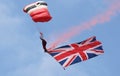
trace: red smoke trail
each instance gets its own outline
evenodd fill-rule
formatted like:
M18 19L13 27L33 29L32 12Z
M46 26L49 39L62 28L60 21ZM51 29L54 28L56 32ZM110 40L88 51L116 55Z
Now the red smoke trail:
M87 22L83 23L82 25L76 26L72 28L67 32L65 33L61 36L54 42L53 42L48 50L55 48L57 45L69 39L75 35L77 35L77 34L82 32L83 31L88 29L91 28L97 24L102 23L104 23L110 21L111 17L112 16L116 15L118 11L119 13L120 9L120 2L118 2L120 1L116 2L109 7L108 10L107 10L103 13L96 16Z

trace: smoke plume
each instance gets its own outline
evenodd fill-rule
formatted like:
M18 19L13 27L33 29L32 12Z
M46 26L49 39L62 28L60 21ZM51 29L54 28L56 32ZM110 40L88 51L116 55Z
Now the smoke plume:
M78 34L79 32L79 35L82 31L92 28L92 27L97 25L98 24L104 23L110 21L112 16L114 16L119 13L117 12L120 12L120 2L116 2L112 4L111 4L109 8L103 13L101 14L99 14L88 21L83 23L83 24L76 26L73 27L69 29L69 31L61 35L56 41L52 43L49 49L53 49L54 48L59 44L66 41L67 40L68 40L72 37Z

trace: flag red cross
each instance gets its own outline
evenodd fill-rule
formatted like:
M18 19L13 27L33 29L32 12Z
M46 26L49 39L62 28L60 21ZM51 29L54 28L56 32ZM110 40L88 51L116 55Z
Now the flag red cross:
M59 54L61 55L55 56L56 61L57 60L58 61L73 54L79 53L81 57L81 58L83 61L87 60L87 56L84 51L85 51L90 48L92 48L96 46L101 44L101 42L97 41L93 41L95 42L91 42L87 44L80 46L77 44L71 44L71 47L73 47L73 49L64 53ZM75 56L74 55L74 57L75 57Z

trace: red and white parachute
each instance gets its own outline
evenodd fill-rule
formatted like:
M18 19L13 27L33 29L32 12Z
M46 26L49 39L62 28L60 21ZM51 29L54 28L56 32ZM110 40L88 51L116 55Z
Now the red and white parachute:
M32 18L33 21L36 22L47 22L51 20L52 18L49 12L47 7L47 3L44 1L39 1L32 3L24 7L23 10L24 12L29 14Z

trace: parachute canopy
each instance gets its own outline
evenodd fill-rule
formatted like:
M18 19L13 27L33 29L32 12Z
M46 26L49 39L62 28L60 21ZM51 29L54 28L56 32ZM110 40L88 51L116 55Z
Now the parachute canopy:
M95 39L97 38L94 36L92 37L91 37L85 40L80 42L74 43L67 45L56 48L52 50L48 50L50 51L48 53L56 59L64 68L76 63L87 60L91 58L95 57L104 53L101 42Z
M32 18L33 21L36 22L47 22L51 20L52 18L49 12L47 7L47 3L44 1L39 1L35 2L24 7L23 10L24 12L29 14Z

